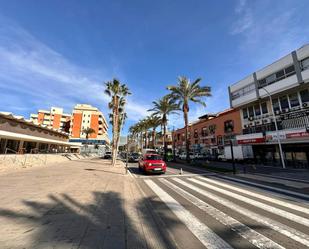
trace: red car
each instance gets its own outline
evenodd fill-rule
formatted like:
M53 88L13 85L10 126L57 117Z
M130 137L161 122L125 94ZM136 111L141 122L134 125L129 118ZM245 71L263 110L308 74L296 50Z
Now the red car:
M140 160L138 164L139 164L139 169L140 171L144 171L146 173L163 173L163 175L166 171L166 164L162 159L160 155L156 154L145 154Z

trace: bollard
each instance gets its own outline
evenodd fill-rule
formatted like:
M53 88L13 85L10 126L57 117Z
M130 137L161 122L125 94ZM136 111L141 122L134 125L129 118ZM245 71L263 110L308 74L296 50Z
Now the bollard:
M180 173L182 176L183 172L182 168L180 168L180 169Z

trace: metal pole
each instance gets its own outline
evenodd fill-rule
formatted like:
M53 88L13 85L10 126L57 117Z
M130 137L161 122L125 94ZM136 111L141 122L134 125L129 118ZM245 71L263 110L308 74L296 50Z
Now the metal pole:
M273 109L273 103L272 98L269 92L263 87L262 88L267 94L270 100L271 106L271 113L273 117L275 125L276 134L277 136L277 140L279 148L279 150L282 166L284 168L286 168L285 164L285 160L284 159L282 147L280 138L279 133L276 117Z
M235 159L234 159L233 144L232 139L230 139L230 144L231 154L232 160L233 174L236 174Z

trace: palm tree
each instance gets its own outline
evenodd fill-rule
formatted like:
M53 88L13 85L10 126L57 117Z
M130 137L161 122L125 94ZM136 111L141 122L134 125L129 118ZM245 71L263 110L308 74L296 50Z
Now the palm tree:
M208 97L211 96L211 88L208 86L200 86L199 84L201 80L201 78L196 79L196 80L191 83L189 79L185 77L179 77L178 80L178 84L175 86L168 86L167 89L171 91L171 96L182 108L183 113L184 117L185 128L186 148L186 157L187 161L190 161L189 153L189 149L188 126L188 121L189 103L190 101L196 103L198 103L204 106L206 106L205 102L201 99L204 97Z
M119 80L115 79L112 80L105 83L106 87L105 92L107 95L111 97L111 101L109 104L109 108L112 109L112 122L113 132L112 130L113 135L112 154L112 165L114 166L116 162L117 150L117 143L119 140L118 136L119 136L121 128L118 127L122 124L120 124L120 119L119 115L121 114L121 109L124 108L125 102L125 98L126 96L131 94L126 84L121 84Z
M160 116L162 125L163 127L163 136L164 154L164 159L166 160L167 149L166 136L166 130L168 119L168 115L177 113L175 111L179 110L179 104L176 103L175 100L168 95L164 96L164 97L157 101L153 101L154 108L147 110L153 112L153 116L154 115Z
M81 131L86 134L86 139L88 142L89 135L94 134L92 133L96 133L96 131L92 128L88 127L85 129Z
M156 133L156 129L159 125L160 127L161 121L162 123L161 117L154 115L152 115L148 118L149 122L150 128L152 128L152 135L151 133L152 139L152 148L155 149Z

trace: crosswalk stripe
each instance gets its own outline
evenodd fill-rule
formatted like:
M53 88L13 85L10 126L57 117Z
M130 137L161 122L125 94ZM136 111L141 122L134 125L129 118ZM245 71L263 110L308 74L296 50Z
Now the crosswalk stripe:
M209 249L228 249L233 248L222 239L209 228L205 224L201 223L198 219L187 210L177 201L161 188L157 184L151 180L144 180L145 182L156 194L172 211L188 228L201 242L205 246Z
M172 180L177 182L183 185L212 200L226 207L231 209L240 214L250 218L258 222L263 224L268 227L294 240L308 247L309 247L309 236L288 226L276 221L258 214L253 212L248 209L242 207L224 198L222 198L214 194L197 187L194 185L186 182L177 178L171 178Z
M230 227L232 230L237 232L241 236L257 247L263 249L282 249L284 248L270 239L252 229L226 214L207 203L203 201L186 191L172 183L164 179L160 179L161 182L189 201L208 214L213 217L221 223L226 226Z
M285 201L278 200L261 194L256 193L237 187L215 180L203 177L196 177L199 179L207 182L216 184L236 191L242 193L261 199L269 202L283 206L294 210L299 211L304 213L309 214L309 209L304 207L299 206L294 204L289 203Z
M188 180L196 183L203 186L216 191L234 198L240 201L242 201L249 204L262 209L269 212L285 218L295 222L309 227L309 221L308 219L291 213L281 209L268 205L241 195L234 193L231 192L209 184L202 181L191 178L188 179Z
M293 191L277 188L262 184L251 182L253 181L247 181L240 179L230 177L226 176L220 176L220 178L227 179L227 180L235 182L235 181L238 182L251 185L254 186L260 187L266 189L268 189L276 191L290 195L296 196L300 198L302 198L309 199L309 195L300 193Z

